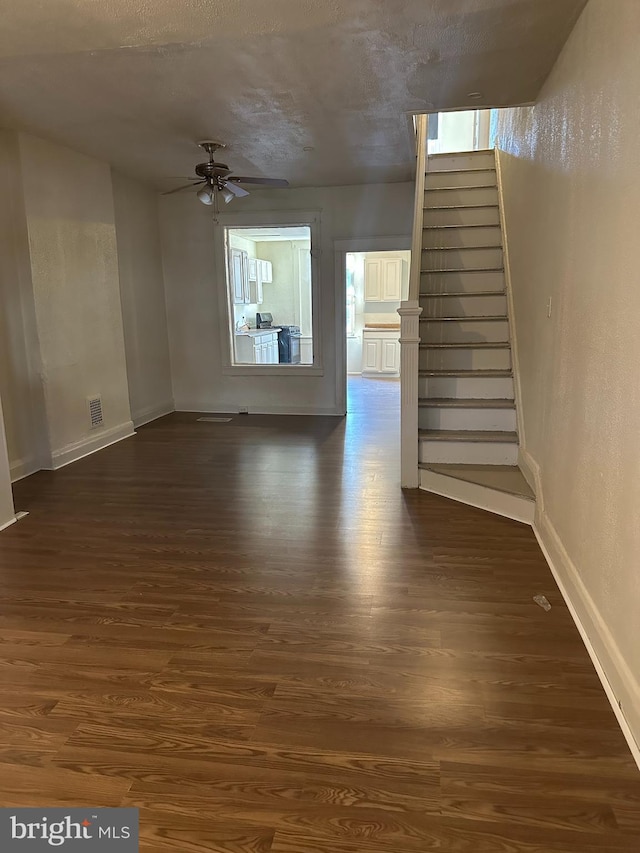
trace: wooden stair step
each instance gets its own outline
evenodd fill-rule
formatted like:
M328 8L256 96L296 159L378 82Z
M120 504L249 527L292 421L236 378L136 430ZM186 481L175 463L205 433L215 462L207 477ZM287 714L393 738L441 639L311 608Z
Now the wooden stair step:
M458 152L436 152L427 154L427 158L429 161L454 157L473 157L479 155L495 155L495 148L490 148L482 149L478 148L473 150Z
M495 166L488 166L484 167L478 167L462 169L450 169L430 170L425 172L425 176L436 174L440 175L445 174L461 174L468 173L497 171Z
M516 432L487 431L467 430L462 431L440 430L430 430L422 429L418 431L420 439L432 441L442 441L484 443L518 443L518 436Z
M505 369L443 369L422 369L418 371L420 377L448 377L471 378L511 378L513 374L511 370Z
M479 321L488 322L486 321L495 322L499 321L501 322L508 321L508 315L493 315L491 316L454 316L432 317L420 317L420 323L435 322L475 322Z
M442 210L449 210L488 209L492 208L495 209L499 208L499 204L481 204L479 205L444 205L424 207L423 211Z
M418 405L422 408L455 408L486 409L515 409L515 400L511 399L469 398L419 398Z
M425 192L432 192L466 190L493 189L497 189L497 184L486 184L482 185L449 186L445 187L425 187ZM489 170L481 170L484 171L491 171Z
M445 247L426 247L422 248L422 252L442 252L465 251L490 250L502 250L502 245L497 245L492 245L467 246Z
M437 293L432 292L428 293L420 293L420 298L444 298L481 297L502 296L506 296L505 290L492 291L479 291L475 292L461 291Z
M500 223L488 224L479 224L475 223L473 224L433 225L423 225L423 231L430 230L444 230L459 229L482 228L501 228ZM441 209L443 208L428 208L428 210Z
M470 273L485 273L487 272L504 273L504 267L493 268L484 268L462 269L459 268L455 269L421 269L421 275L436 275L453 273L457 274Z
M531 501L535 501L535 496L518 466L469 464L431 463L420 463L419 468L505 493Z
M431 350L453 350L476 349L511 349L511 342L498 342L476 341L468 342L440 343L421 343L419 346L420 349Z

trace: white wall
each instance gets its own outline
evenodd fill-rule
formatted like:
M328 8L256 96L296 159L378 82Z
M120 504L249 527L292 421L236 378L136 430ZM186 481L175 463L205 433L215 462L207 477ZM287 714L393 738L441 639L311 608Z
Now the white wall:
M309 275L311 243L308 239L261 241L256 244L256 256L272 263L272 282L263 285L263 301L261 309L272 314L276 325L295 325L300 327L303 338L311 339L313 330L312 325L311 281Z
M249 198L233 203L240 210L250 212L321 210L321 242L313 248L320 266L321 341L314 340L314 347L321 346L324 375L280 375L259 377L224 373L222 367L222 355L226 346L226 317L221 314L219 295L226 285L217 278L214 250L212 213L190 194L166 196L160 202L162 241L175 400L178 410L237 411L239 406L247 406L252 410L315 413L341 413L336 376L344 374L344 307L336 302L334 239L405 235L411 234L413 206L413 184L389 184L348 187L314 188L253 192ZM343 303L344 293L337 298Z
M638 224L640 220L640 68L637 35L640 31L640 4L635 0L591 0L564 50L535 107L502 112L499 122L498 145L508 153L501 156L523 401L525 462L538 479L538 528L636 735L640 741L640 565L640 383L637 376L640 363L640 288L638 284ZM547 317L547 299L552 298L552 317Z
M4 402L4 417L7 445L13 479L29 474L40 468L48 446L45 426L38 343L31 277L31 271L18 138L15 133L0 131L0 305L0 394Z
M165 298L160 246L157 194L137 181L112 172L118 264L130 406L134 423L138 425L173 410L173 402Z
M111 174L108 164L22 133L19 140L36 318L52 466L56 467L109 440L114 440L132 432L125 358ZM103 397L104 427L90 431L87 398L98 394Z

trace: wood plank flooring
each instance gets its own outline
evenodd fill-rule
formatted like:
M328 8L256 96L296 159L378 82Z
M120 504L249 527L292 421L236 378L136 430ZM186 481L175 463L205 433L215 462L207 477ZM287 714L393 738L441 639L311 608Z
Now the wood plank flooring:
M228 424L198 423L194 415L174 414L140 429L137 436L55 473L41 472L15 485L17 507L31 515L0 535L0 804L138 806L143 850L149 853L400 853L433 850L449 853L637 853L640 846L640 778L590 661L529 528L425 493L401 493L398 481L398 383L354 380L348 419L237 416ZM544 593L553 607L547 614L531 600Z

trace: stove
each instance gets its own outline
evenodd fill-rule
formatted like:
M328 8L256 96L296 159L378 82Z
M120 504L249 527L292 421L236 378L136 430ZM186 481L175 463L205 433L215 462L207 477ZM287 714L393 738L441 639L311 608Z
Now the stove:
M300 364L301 360L301 331L299 326L291 325L279 326L281 330L278 335L279 359L279 363L290 364Z

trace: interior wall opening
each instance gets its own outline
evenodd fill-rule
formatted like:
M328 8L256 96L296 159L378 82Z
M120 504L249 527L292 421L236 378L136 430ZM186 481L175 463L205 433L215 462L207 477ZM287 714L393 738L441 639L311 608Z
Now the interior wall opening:
M492 115L496 110L483 109L433 113L429 115L428 128L428 155L485 150L493 147L492 134Z
M233 365L280 365L291 367L314 364L311 240L311 228L307 225L265 227L225 227L225 243L227 258L227 278Z
M348 383L353 384L358 376L365 391L369 380L398 381L400 376L400 319L397 312L401 302L408 299L410 258L410 251L347 252L345 256L347 363Z

